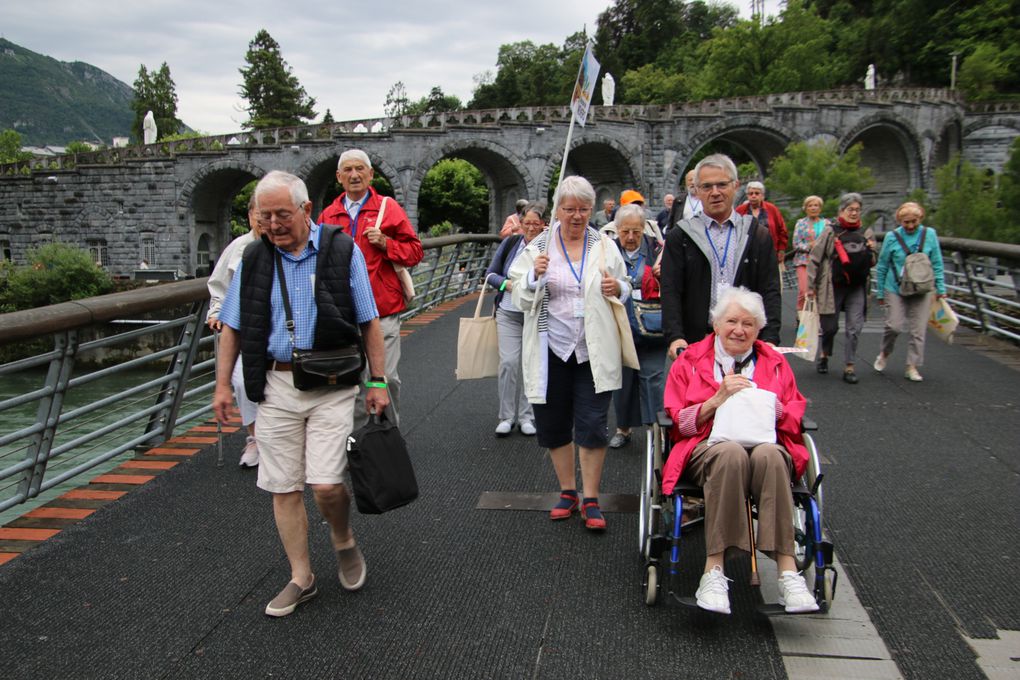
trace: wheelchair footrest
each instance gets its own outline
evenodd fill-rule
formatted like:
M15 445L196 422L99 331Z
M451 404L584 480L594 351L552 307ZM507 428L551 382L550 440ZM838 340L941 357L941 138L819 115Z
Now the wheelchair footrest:
M807 614L816 614L823 613L821 609L817 611L799 612L787 612L784 606L777 603L762 603L757 606L757 612L767 617L780 616L799 616Z

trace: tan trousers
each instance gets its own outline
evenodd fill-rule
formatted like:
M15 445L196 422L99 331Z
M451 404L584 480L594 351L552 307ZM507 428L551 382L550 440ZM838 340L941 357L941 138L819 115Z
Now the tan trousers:
M904 297L886 290L885 295L885 327L882 342L881 352L887 357L892 353L898 334L903 333L909 334L909 342L907 351L906 364L918 367L923 365L926 330L932 302L933 294L929 293L922 295Z
M773 444L760 444L750 451L733 442L721 442L710 447L703 441L694 450L684 472L684 479L703 487L705 506L705 537L707 555L716 554L734 546L748 552L750 548L747 524L746 499L749 492L756 504L758 513L757 550L774 557L775 552L792 555L794 551L793 502L791 487L792 462L784 447Z

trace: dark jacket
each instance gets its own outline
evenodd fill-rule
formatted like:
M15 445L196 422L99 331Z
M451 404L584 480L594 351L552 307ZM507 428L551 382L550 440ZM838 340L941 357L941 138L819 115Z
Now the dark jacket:
M509 258L523 238L523 234L516 234L508 237L501 242L495 253L492 261L486 271L485 282L498 291L495 297L493 315L498 308L505 291L498 290L508 278L509 269L512 263Z
M275 274L275 246L264 236L245 249L242 259L240 296L241 326L241 351L246 395L252 402L260 402L264 399L265 377L268 364L267 350L270 332L271 314L271 296ZM314 350L337 349L361 342L350 285L350 264L355 242L341 230L321 225L316 266L315 293L317 317L313 346Z
M698 216L688 220L681 220L667 233L661 267L661 287L664 332L669 344L681 338L692 344L701 340L712 330L708 319L711 294L711 265L706 255L692 238L694 230L704 228L704 224ZM747 237L735 275L734 285L747 288L763 297L767 321L759 336L765 342L779 343L781 320L781 302L780 283L776 256L770 232L752 218L746 226L737 225L747 230Z

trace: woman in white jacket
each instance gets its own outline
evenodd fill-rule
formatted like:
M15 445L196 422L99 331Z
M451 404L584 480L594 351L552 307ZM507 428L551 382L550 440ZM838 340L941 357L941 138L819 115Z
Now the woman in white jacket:
M630 292L625 265L615 244L588 226L596 196L588 180L573 175L562 180L555 195L556 212L553 226L532 240L515 261L510 271L514 304L524 312L523 369L526 395L534 407L538 444L549 449L561 490L560 502L549 513L552 520L568 519L580 504L585 526L593 532L607 528L598 503L599 487L608 439L608 412L613 391L620 388L622 381L621 343L609 298L627 299ZM584 499L579 504L575 472L575 441L578 446Z
M222 252L207 283L210 296L209 310L207 316L207 325L215 333L220 331L219 312L224 298L246 247L260 238L254 203L255 197L253 191L248 208L249 232L233 240ZM243 424L248 431L245 448L242 453L239 464L242 467L256 467L259 463L259 455L254 433L257 405L249 400L245 393L242 369L242 362L239 355L231 380Z

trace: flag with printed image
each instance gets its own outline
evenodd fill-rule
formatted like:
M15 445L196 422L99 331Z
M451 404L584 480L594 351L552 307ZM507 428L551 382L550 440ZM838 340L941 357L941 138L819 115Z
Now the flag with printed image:
M582 59L577 80L571 100L571 107L577 120L581 126L585 125L586 120L600 68L600 64L595 58L592 52L592 45L589 41Z

